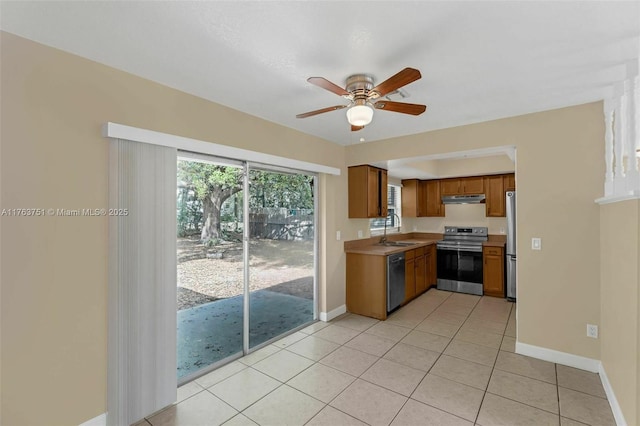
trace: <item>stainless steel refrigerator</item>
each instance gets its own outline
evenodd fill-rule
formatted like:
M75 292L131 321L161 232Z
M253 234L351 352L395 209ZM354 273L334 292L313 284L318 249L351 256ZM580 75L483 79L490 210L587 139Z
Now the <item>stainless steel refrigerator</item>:
M507 228L506 259L507 299L511 301L516 301L516 191L506 191L506 206Z

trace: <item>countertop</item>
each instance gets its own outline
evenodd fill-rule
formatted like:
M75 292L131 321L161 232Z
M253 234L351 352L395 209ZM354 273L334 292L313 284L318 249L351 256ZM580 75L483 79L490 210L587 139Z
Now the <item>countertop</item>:
M376 245L375 243L359 247L349 248L345 248L345 253L372 255L386 256L392 254L399 253L425 246L435 244L441 239L409 238L407 239L393 240L399 242L410 242L415 244L408 246L386 246ZM504 241L497 241L494 240L483 242L483 247L500 247L504 248L506 244Z
M395 241L400 242L410 242L415 244L408 246L391 246L369 245L361 247L345 249L346 253L358 254L373 255L386 256L391 254L403 252L434 244L440 240L436 239L404 239Z
M506 242L500 241L485 241L487 242L483 242L483 247L502 247L504 248L506 244Z

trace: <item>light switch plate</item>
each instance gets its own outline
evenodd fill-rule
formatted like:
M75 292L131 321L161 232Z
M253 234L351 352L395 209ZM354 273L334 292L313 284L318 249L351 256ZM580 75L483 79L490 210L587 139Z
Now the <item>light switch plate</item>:
M341 238L341 231L337 230L339 231L336 231L336 239L339 241Z
M358 238L363 238L363 232L362 230L358 230L357 233Z
M541 238L533 237L535 238L532 238L531 246L532 250L541 250Z

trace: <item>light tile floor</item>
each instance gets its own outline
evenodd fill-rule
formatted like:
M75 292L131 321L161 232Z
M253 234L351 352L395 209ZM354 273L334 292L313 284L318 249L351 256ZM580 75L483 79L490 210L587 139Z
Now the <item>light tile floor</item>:
M305 425L328 426L351 425L541 425L615 425L614 419L599 378L596 374L515 354L515 310L513 304L501 299L430 290L392 315L384 322L348 313L328 324L318 322L273 344L183 386L178 391L178 403L138 423L145 426L176 425Z

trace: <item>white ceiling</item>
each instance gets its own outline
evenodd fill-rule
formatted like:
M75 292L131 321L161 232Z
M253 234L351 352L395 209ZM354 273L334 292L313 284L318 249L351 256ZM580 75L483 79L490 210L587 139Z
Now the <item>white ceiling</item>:
M625 78L626 62L638 57L640 29L640 2L536 2L426 2L383 1L373 2L304 1L250 2L241 1L167 2L79 2L5 2L0 3L0 27L6 31L53 46L294 129L344 145L387 138L599 100L610 94L612 83ZM345 78L353 73L370 73L379 83L407 66L420 69L423 78L405 87L410 96L406 102L428 104L427 112L418 117L377 110L372 124L360 132L351 132L343 110L304 119L296 119L295 114L347 102L338 96L305 82L309 76L322 76L343 87Z

